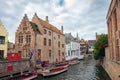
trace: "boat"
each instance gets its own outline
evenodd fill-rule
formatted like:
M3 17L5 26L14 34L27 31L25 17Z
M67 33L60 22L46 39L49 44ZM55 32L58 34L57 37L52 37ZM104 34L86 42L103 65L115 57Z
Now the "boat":
M17 79L20 80L29 80L33 79L37 77L37 72L31 72L33 73L28 73L23 75L19 78Z
M74 61L69 61L69 65L74 65L80 63L80 61L78 60L72 60Z
M44 77L51 76L59 74L68 70L68 64L65 65L55 66L56 67L48 68L37 72L43 75Z

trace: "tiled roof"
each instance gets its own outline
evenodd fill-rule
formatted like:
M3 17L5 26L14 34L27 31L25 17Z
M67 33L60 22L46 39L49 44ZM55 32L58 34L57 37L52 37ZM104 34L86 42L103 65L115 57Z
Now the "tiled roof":
M54 26L43 20L39 18L39 20L42 26L48 29L60 34L64 34L62 33L61 33L59 29L58 29Z

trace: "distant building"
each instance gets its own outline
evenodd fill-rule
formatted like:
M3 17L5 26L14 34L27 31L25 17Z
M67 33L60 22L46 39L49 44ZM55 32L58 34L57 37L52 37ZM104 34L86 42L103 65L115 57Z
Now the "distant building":
M48 16L46 17L46 21L43 20L38 17L36 13L35 14L33 17L32 21L29 21L29 20L26 14L25 15L23 18L21 23L20 24L16 33L15 44L16 51L21 52L22 56L22 58L28 58L31 56L29 55L32 50L36 50L37 52L36 57L37 55L37 59L40 59L42 61L49 61L51 63L56 62L60 62L64 60L65 58L65 37L63 33L63 27L62 25L61 30L58 29L54 26L49 23Z
M78 42L80 43L80 47L81 55L86 55L84 54L88 53L88 45L86 40L82 39Z
M11 52L15 52L15 44L11 42L8 42L8 53Z
M66 44L71 43L69 42L74 41L74 38L71 33L65 33L65 40Z
M88 53L93 53L94 49L94 45L96 40L88 40Z
M6 58L7 57L7 53L8 51L7 50L8 46L7 42L8 44L8 33L1 21L0 22L0 59Z
M79 42L78 32L76 36L77 37L73 37L71 33L65 33L65 40L66 44L70 43L71 41L75 42Z
M74 42L72 41L66 45L66 60L79 59L83 59L83 55L80 54L80 44L78 42Z
M100 34L99 35L96 31L96 40L100 37L98 36L104 35L108 35L106 34L102 34L104 33Z

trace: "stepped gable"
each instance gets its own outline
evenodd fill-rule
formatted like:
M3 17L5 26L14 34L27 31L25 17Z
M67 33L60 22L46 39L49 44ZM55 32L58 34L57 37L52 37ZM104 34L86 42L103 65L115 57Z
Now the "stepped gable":
M17 31L18 31L21 26L28 26L30 25L26 25L28 24L26 23L30 24L31 28L32 28L34 32L36 32L40 33L40 31L37 25L34 23L30 21L29 20L27 16L27 14L25 14L19 26L20 26L20 27L18 27Z

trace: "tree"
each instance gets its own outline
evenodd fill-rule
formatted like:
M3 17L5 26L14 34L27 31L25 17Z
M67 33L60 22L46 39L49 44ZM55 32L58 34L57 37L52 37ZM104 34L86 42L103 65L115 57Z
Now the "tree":
M94 58L95 60L102 59L105 55L105 48L103 46L106 44L108 44L108 36L106 35L100 35L95 43L94 48Z

